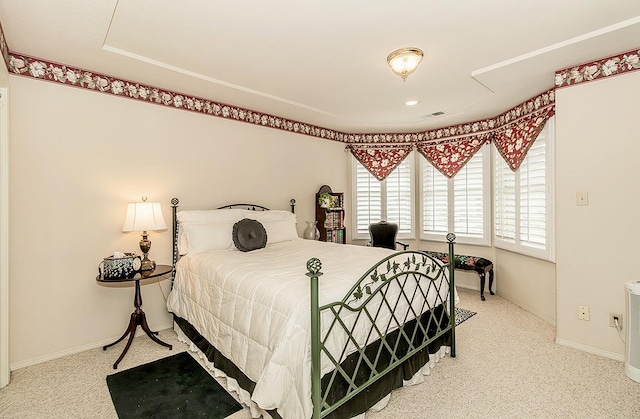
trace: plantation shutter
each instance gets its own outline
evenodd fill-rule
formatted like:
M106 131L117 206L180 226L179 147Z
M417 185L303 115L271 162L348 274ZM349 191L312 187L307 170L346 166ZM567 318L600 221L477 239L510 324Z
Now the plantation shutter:
M497 239L511 243L515 243L516 234L515 221L517 217L516 206L516 175L510 168L502 157L498 153L494 153L494 234Z
M364 234L368 234L368 228L371 223L380 221L382 218L382 195L381 182L376 179L363 165L358 162L355 164L356 170L356 223L357 233Z
M449 219L448 200L448 181L446 177L425 159L422 160L422 185L423 213L423 233L434 234L445 234L449 232L448 217Z
M388 175L384 181L379 181L357 160L355 164L356 182L355 186L356 190L356 222L357 234L368 235L368 228L370 224L385 220L399 225L398 236L410 236L413 231L412 170L412 158L407 158L402 162Z
M454 230L455 234L468 237L484 238L484 201L483 156L484 148L479 150L455 176L453 179L453 210Z
M496 246L552 260L553 256L552 218L550 214L552 210L552 196L549 183L553 164L550 145L552 141L553 131L553 123L548 122L542 130L522 161L517 172L513 172L509 164L496 152L494 158L494 234Z
M384 182L386 186L386 221L398 224L399 227L398 234L411 234L413 230L412 227L412 209L411 168L410 159L406 159L388 175Z
M547 223L546 188L546 131L543 131L528 152L518 172L520 180L520 238L521 244L535 248L546 249Z
M460 237L482 239L486 238L485 227L485 180L484 154L488 151L482 147L456 174L452 179L448 179L430 163L425 160L422 163L422 186L423 212L422 216L423 226L423 234L427 236L442 235L453 232Z

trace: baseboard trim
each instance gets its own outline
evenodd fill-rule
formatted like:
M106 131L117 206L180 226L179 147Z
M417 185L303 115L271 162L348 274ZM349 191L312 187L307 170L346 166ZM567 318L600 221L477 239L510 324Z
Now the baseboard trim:
M601 356L618 361L624 361L624 354L620 354L615 352L608 351L597 348L558 338L556 338L556 343L562 346L570 347L576 349L586 352Z
M102 340L71 348L38 357L17 362L10 365L10 370L12 371L29 366L35 365L55 359L74 354L101 347L111 343L118 339L121 335L120 333L119 335L108 338ZM171 320L170 322L164 323L158 325L150 326L152 330L158 330L173 329L173 323ZM136 337L137 337L144 333L139 327L136 331Z
M514 298L510 295L499 293L501 292L496 292L496 294L515 305L534 315L544 321L552 325L553 326L557 326L555 318L552 318L525 304L519 300Z
M458 287L476 291L480 292L480 287L476 285L467 284L463 283L460 283L456 281L456 287ZM488 292L489 291L485 292L488 293Z

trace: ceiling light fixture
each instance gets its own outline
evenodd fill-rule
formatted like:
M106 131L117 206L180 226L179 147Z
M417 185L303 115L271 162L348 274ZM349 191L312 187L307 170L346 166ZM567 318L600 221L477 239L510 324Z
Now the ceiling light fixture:
M405 105L408 106L413 106L419 103L419 101L417 100L409 100L405 102Z
M390 53L387 58L387 61L393 72L401 77L405 81L408 75L414 72L424 56L423 51L417 48L401 48Z

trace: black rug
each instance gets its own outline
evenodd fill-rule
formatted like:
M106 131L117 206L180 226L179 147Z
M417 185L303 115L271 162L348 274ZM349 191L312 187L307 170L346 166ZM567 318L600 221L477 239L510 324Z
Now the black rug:
M455 309L456 313L455 319L456 323L456 327L457 326L463 322L478 313L470 311L460 308L456 307Z
M119 419L136 418L193 418L200 417L216 419L222 419L242 409L241 405L192 357L186 351L178 354L107 376L106 380Z

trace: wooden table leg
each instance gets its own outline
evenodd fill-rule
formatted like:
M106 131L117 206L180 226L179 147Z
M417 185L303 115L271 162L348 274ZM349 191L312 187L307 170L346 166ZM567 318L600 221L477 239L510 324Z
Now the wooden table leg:
M155 342L172 350L172 345L166 343L162 341L155 336L158 332L151 331L146 320L146 316L143 310L141 309L142 303L139 280L135 280L135 291L134 302L135 310L131 315L129 324L123 335L116 341L108 345L103 346L104 352L108 348L122 341L125 337L129 336L126 346L121 354L112 367L116 370L119 363L124 357L131 345L138 325L140 325L146 334Z

